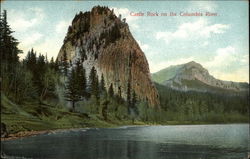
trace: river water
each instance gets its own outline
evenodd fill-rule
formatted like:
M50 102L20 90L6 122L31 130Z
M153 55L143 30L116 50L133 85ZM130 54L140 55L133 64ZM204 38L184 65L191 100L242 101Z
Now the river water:
M127 126L116 128L97 128L85 129L69 130L45 134L19 139L6 141L2 142L2 151L8 156L16 156L24 158L37 158L52 159L56 158L61 159L240 159L247 158L249 143L249 124L226 124L224 125L189 125L167 126Z

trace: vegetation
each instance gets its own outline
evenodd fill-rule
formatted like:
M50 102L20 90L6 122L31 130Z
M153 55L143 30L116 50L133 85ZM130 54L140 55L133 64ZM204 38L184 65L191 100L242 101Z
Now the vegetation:
M87 79L86 72L81 63L87 58L85 52L82 52L82 60L72 64L67 58L66 52L63 53L63 57L59 61L52 58L49 61L46 56L39 54L33 49L28 52L25 59L19 60L18 55L23 52L17 48L18 42L12 35L13 32L7 22L6 10L4 12L0 22L1 33L0 40L1 70L1 122L6 124L9 133L15 133L21 131L40 130L79 127L103 127L119 125L138 124L154 124L201 123L205 122L209 123L228 122L246 122L248 109L247 106L247 96L221 96L210 94L206 94L191 92L179 92L171 90L163 86L157 85L160 96L162 110L156 110L148 106L147 102L139 100L135 91L131 87L130 80L127 85L126 102L121 96L121 92L115 93L113 83L107 86L103 74L99 78L95 67L93 66ZM119 31L115 29L109 36L116 39L109 39L112 43L120 36Z
M160 99L162 110L165 111L165 120L183 121L202 122L216 123L239 122L248 122L248 93L235 95L227 94L204 93L192 91L184 92L173 90L165 86L159 84L155 84L157 88L160 95Z

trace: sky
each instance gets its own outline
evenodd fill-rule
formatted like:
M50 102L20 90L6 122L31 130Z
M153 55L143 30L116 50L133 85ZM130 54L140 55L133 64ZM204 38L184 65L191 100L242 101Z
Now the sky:
M249 82L249 25L248 16L249 1L91 1L93 2L79 0L57 1L7 1L1 3L1 10L7 10L7 18L11 28L12 28L14 37L18 39L20 43L18 47L25 52L19 57L24 58L29 50L33 47L38 53L47 54L48 58L56 57L63 43L68 27L77 13L91 10L92 7L97 5L106 6L114 9L116 15L120 14L125 17L131 32L143 51L147 58L151 72L153 73L170 66L186 63L190 61L195 61L201 64L208 70L210 74L219 79L231 81ZM181 13L197 13L203 13L203 16L180 16ZM146 16L148 12L153 13L158 13L159 16ZM216 16L205 16L206 12L218 14ZM144 16L133 16L134 13L144 13ZM176 16L169 16L170 12L176 13ZM167 16L160 16L163 13L167 13Z

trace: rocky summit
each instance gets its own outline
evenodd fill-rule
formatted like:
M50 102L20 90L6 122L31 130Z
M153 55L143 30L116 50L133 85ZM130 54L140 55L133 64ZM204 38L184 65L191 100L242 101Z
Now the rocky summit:
M189 91L189 90L205 92L225 92L232 91L236 92L243 91L247 91L249 87L248 83L239 82L225 81L214 78L213 76L209 74L208 70L204 68L201 64L191 61L191 62L184 64L173 66L171 66L153 74L152 75L153 80L156 82L172 88L175 89L183 91Z
M62 60L64 54L66 53L68 61L74 65L79 59L86 70L86 74L88 75L92 67L96 68L99 79L103 73L106 88L108 89L112 83L115 94L119 95L125 100L127 96L128 83L131 82L131 90L134 91L139 99L147 101L153 107L159 107L159 100L158 93L152 81L151 80L149 68L147 60L144 54L136 41L130 32L128 24L126 23L126 19L121 17L120 14L118 18L111 9L105 7L96 6L91 11L77 14L74 18L71 25L69 28L63 44L57 57L58 61Z

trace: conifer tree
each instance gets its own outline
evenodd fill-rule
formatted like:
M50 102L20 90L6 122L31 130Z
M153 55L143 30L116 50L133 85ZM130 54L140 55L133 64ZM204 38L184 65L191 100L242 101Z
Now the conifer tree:
M134 90L132 94L131 106L134 107L136 106L137 100L136 94Z
M76 70L77 80L78 90L78 94L81 98L85 98L88 97L87 88L86 74L85 70L80 62L81 61L77 61L76 64Z
M139 115L139 114L136 104L137 106L138 99L137 101L137 97L135 91L133 91L132 95L131 106L135 114L135 115Z
M74 112L75 110L75 103L80 100L80 98L78 92L77 76L75 68L72 68L72 69L69 75L66 87L66 93L65 97L67 101L71 101L72 103L72 108Z
M17 48L17 46L19 43L12 35L13 32L8 24L7 19L7 13L5 9L4 11L0 18L0 48L1 64L4 66L5 70L6 71L11 72L13 75L13 71L15 71L16 66L19 61L19 56L17 55L23 52Z
M101 92L103 95L106 91L105 84L105 82L103 74L101 75L100 88Z
M55 70L55 65L54 58L52 57L49 63L49 67L53 70Z
M42 92L44 88L44 77L46 70L46 63L44 55L40 54L39 55L37 60L37 64L36 69L34 73L34 78L35 86L37 86L38 92L41 97Z
M66 51L63 52L62 61L62 71L64 76L67 76L68 72L69 65L68 62Z
M91 67L93 68L91 69L89 78L90 88L91 95L95 96L98 101L100 96L99 87L99 82L97 73L95 67Z
M25 60L26 61L26 65L27 69L31 71L33 74L36 70L36 66L37 68L36 64L37 64L36 54L33 49L33 47L30 51L29 50Z
M16 47L19 43L12 35L13 32L7 22L7 13L5 9L3 13L3 14L0 15L0 48L1 68L1 79L2 77L1 84L1 90L3 87L3 89L6 93L8 96L8 92L14 94L14 98L16 99L18 90L18 80L22 80L23 79L19 77L17 73L17 68L21 67L20 66L18 53L19 54L23 52Z
M127 102L128 108L127 106L128 112L129 113L131 105L131 86L130 81L128 81L127 90Z
M112 82L108 90L109 97L111 97L111 99L114 95L113 85Z
M56 72L60 72L59 69L59 63L57 58L54 65L54 68Z

